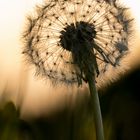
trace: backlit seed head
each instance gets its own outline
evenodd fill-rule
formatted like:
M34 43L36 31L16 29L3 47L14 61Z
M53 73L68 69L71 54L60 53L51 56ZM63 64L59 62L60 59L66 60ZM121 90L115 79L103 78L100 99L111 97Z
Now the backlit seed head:
M116 2L116 0L54 0L50 1L46 1L42 6L36 6L36 15L27 17L28 24L24 32L22 37L24 41L23 52L27 59L35 65L37 69L37 73L45 77L50 79L54 82L62 82L68 84L72 84L77 83L81 85L83 80L86 81L86 74L94 75L98 75L106 71L109 65L114 66L118 65L122 57L128 49L128 39L131 32L131 28L130 27L132 19L130 19L127 13L127 8L123 7Z

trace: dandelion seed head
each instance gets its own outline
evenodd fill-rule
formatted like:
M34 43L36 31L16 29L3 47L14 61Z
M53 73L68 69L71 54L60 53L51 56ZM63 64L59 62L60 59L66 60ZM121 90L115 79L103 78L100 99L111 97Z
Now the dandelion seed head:
M116 66L127 51L128 49L128 43L129 35L131 31L130 24L131 26L131 20L127 14L127 8L121 6L114 0L110 1L104 0L54 0L50 1L45 1L44 5L37 6L36 11L36 15L28 17L28 24L23 34L23 38L24 42L23 52L27 59L36 66L37 70L37 74L52 80L53 82L57 82L57 81L68 84L72 84L77 83L81 85L83 80L86 81L86 73L98 75L103 72L107 71L108 66Z

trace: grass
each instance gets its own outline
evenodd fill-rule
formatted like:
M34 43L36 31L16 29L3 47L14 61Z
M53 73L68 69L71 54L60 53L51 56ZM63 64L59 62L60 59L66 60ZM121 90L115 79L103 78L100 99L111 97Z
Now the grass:
M68 106L63 108L61 111L57 111L49 117L44 115L37 118L32 118L29 120L24 120L20 118L20 107L18 110L15 106L10 100L4 103L1 102L0 107L0 140L47 140L95 140L95 133L92 131L95 130L94 126L92 110L90 106L89 98L84 95L80 102L78 98L76 100L76 104L71 110ZM136 69L115 83L103 90L104 92L100 98L105 134L105 140L136 140L140 139L140 132L139 134L140 126L140 97L139 93L140 69ZM101 89L99 92L102 93ZM2 95L4 96L4 92Z

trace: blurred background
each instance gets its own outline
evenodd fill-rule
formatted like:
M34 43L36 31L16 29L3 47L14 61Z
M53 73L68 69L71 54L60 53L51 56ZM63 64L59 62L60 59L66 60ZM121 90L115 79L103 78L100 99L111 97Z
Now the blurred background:
M44 81L38 78L34 77L34 68L27 66L21 54L22 50L21 34L26 23L25 19L27 14L30 14L34 8L35 4L43 2L40 0L0 0L0 140L57 140L91 140L95 138L93 116L90 106L90 101L87 87L77 89L76 87L67 87L60 85L54 88L48 81ZM134 25L134 32L130 44L130 52L126 58L122 62L120 69L121 73L113 73L105 77L105 79L100 81L99 92L104 125L105 135L106 140L136 140L140 139L140 88L140 34L140 22L139 9L140 1L134 0L123 0L122 3L131 8L133 17L135 18Z

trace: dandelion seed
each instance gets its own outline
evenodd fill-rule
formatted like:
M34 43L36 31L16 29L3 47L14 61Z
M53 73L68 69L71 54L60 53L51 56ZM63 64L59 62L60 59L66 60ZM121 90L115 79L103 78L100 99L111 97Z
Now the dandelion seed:
M128 49L128 36L130 31L129 26L130 28L131 19L125 15L127 9L122 7L114 0L110 1L98 0L65 0L67 1L59 0L53 0L47 2L42 6L37 6L36 10L37 12L35 16L27 18L29 24L28 25L23 35L23 37L25 44L23 50L24 53L32 63L39 67L37 73L42 75L47 78L47 77L53 81L57 81L69 84L79 83L77 84L81 86L83 80L86 81L85 70L86 72L98 75L106 71L109 65L116 66L125 53ZM40 61L43 65L39 66ZM60 74L64 72L64 75Z

